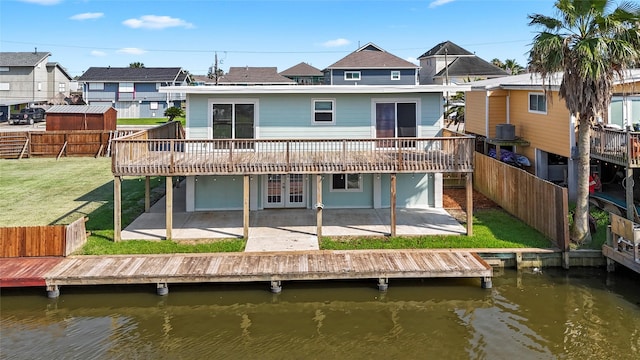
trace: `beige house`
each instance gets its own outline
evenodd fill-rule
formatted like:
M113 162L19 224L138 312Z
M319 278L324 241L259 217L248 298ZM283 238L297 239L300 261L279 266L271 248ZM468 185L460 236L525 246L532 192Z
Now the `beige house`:
M475 82L471 84L471 90L466 92L465 132L478 135L478 143L484 144L484 150L496 146L514 151L527 157L532 165L527 170L542 178L568 186L570 199L575 198L576 190L576 119L571 116L563 100L559 98L558 92L562 74L558 74L552 82L545 87L541 78L534 74L524 74ZM600 119L602 126L617 132L626 129L633 129L633 123L640 123L640 68L626 72L624 80L619 81L615 88L609 112ZM594 141L592 148L592 158L594 163L605 162L624 167L628 165L626 156L617 160L600 152ZM503 124L509 124L514 131L516 138L504 138L498 129ZM546 88L550 93L548 98L545 93ZM620 140L621 148L624 141Z

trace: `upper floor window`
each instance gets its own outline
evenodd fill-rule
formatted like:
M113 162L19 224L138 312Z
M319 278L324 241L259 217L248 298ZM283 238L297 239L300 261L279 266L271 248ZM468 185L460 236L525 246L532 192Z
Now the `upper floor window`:
M5 91L6 91L10 90L10 83L0 83L0 90Z
M357 81L361 79L361 75L360 71L345 71L344 74L344 80Z
M0 72L6 72L10 71L10 68L8 67L0 67Z
M400 71L391 71L391 80L400 80L401 78L401 76Z
M62 92L62 93L66 91L66 84L62 82L60 84L59 82L58 88L58 92Z
M539 113L546 114L547 110L546 102L547 102L546 96L545 94L535 93L530 93L529 96L529 112Z
M124 83L119 83L119 89L118 91L122 93L130 93L134 92L134 84L131 82L122 82Z
M228 101L230 102L211 103L211 107L213 139L252 139L255 137L254 128L256 121L256 103L240 101Z
M335 122L335 100L329 99L331 100L313 100L313 122L326 124Z
M89 83L89 90L104 90L104 83L95 83L91 82L93 83Z

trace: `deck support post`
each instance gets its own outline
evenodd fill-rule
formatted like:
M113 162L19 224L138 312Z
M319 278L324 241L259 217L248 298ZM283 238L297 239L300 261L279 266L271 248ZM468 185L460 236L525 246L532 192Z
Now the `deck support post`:
M243 178L243 236L246 241L249 236L249 213L250 205L249 207L250 201L250 175L244 175Z
M281 281L271 281L270 284L271 288L271 292L276 294L281 292L282 290L282 288Z
M322 196L323 181L322 178L323 176L320 174L316 174L316 187L317 185L316 194L316 205L315 203L316 211L316 215L317 237L319 243L322 237L322 221L323 223L322 214L323 209Z
M521 270L522 266L523 256L521 252L517 252L519 253L515 253L516 268L517 270Z
M157 283L157 289L156 291L158 296L164 296L168 295L169 290L168 288L168 284L166 283Z
M490 277L485 277L481 278L481 287L484 289L491 289L492 287L492 278Z
M173 182L171 176L167 176L165 180L166 184L166 192L165 196L166 202L166 239L168 240L172 239L173 211Z
M396 225L397 221L396 217L397 183L397 174L392 173L390 179L390 237L396 237Z
M150 176L145 176L145 213L148 213L150 210Z
M57 285L50 285L46 287L47 291L47 297L51 299L58 298L60 294L59 286Z
M378 287L379 291L384 292L386 292L388 289L388 278L379 278L378 281Z
M122 227L121 212L121 186L122 178L119 176L115 176L114 179L114 238L114 242L118 242L121 241L121 231Z
M634 189L633 168L627 165L626 172L626 177L624 183L625 187L626 203L626 213L627 219L631 221L635 221L635 212L634 197L633 193Z
M466 183L465 187L466 191L466 211L467 225L466 223L467 236L473 236L473 173L467 173L465 177L466 177Z

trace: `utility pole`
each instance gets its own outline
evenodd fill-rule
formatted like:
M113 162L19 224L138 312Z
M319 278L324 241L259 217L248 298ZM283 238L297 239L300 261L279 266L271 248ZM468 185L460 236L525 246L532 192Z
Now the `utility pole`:
M215 83L216 87L218 84L218 61L217 52L215 52L214 72Z

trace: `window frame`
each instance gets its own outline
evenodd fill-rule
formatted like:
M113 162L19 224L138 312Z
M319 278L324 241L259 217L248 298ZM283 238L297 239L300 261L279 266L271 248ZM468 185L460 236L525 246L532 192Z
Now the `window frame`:
M228 140L245 140L258 139L258 135L259 103L258 99L244 98L230 98L228 99L209 99L208 104L208 126L207 133L208 139L218 140L222 140L222 138L214 138L214 130L213 107L216 105L232 105L231 132L231 136ZM253 105L253 136L251 139L245 138L236 138L236 119L235 117L236 105Z
M331 99L321 98L314 98L311 102L311 111L312 115L311 120L313 125L334 125L336 122L336 98ZM331 102L331 111L323 110L316 110L316 103L320 102ZM325 114L330 112L331 116L331 121L320 121L316 120L316 114Z
M547 114L547 99L546 94L543 93L531 92L529 93L528 94L528 112L536 114ZM537 109L537 106L539 102L539 97L543 97L545 110L541 111ZM536 101L535 106L536 104L536 109L532 109L532 96L535 96Z
M133 82L122 82L118 83L118 92L121 93L134 93L135 91L135 86Z
M155 101L153 101L149 103L149 109L152 110L158 110L159 108L159 102Z
M401 80L401 71L397 70L392 70L391 73L390 80L394 81L398 81Z
M361 79L361 71L344 71L344 80L347 81L360 81ZM357 78L353 76L357 74ZM350 75L351 75L351 77L347 76Z
M357 174L349 173L340 173L331 175L330 192L363 192L363 179L362 174L356 173ZM347 176L344 180L344 188L340 188L334 187L335 183L334 178L337 176ZM357 176L357 188L349 188L349 176Z
M88 90L94 90L103 91L105 87L103 82L89 82L88 85Z
M59 82L58 85L58 92L62 93L66 92L66 83L62 82Z

